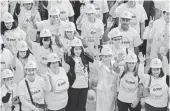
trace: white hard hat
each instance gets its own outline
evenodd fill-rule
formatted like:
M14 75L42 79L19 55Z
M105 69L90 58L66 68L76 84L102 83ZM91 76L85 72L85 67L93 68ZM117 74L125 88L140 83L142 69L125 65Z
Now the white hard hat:
M53 53L50 53L47 58L47 62L55 62L60 61L60 60L57 54Z
M137 62L137 60L138 62L137 57L135 53L128 53L125 57L125 62Z
M49 15L60 15L60 11L59 8L55 7L51 7L49 10Z
M28 46L26 42L23 40L19 41L17 43L17 50L20 51L27 51L28 50Z
M82 41L80 39L76 38L75 37L72 41L71 46L75 47L76 46L83 46Z
M88 13L96 13L96 10L94 5L89 3L88 2L85 6L85 12Z
M131 19L132 17L131 13L129 11L125 11L121 14L120 18L124 18Z
M37 69L37 65L35 61L28 61L25 66L25 69L29 69L32 68Z
M43 29L40 33L40 37L51 37L52 35L50 30L48 29Z
M112 50L109 46L103 45L103 47L101 51L101 54L99 55L113 55L113 51Z
M3 79L6 78L13 77L14 76L13 72L9 69L4 69L2 73L2 77Z
M156 58L155 58L151 60L150 67L153 68L162 68L162 63L160 59Z
M87 101L91 103L97 102L96 101L96 94L94 90L90 89L88 91L87 97Z
M72 22L67 22L64 30L67 31L75 31L76 29L75 24Z
M30 3L34 3L34 0L23 0L22 2L23 4Z
M111 40L111 38L119 37L122 37L122 35L120 31L115 29L111 30L108 34L108 36Z
M170 12L170 2L166 3L163 5L163 6L161 10L166 12Z
M5 12L2 18L3 21L6 22L14 22L13 16L8 12Z

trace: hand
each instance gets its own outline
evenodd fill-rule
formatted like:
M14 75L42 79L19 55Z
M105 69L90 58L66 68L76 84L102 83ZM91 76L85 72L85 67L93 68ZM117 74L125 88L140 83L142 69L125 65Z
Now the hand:
M140 61L140 62L144 62L146 59L145 54L144 57L141 51L138 56Z
M114 23L112 19L112 17L109 17L107 20L107 28L111 28L112 27Z
M134 101L131 105L132 108L138 107L137 106L139 103L140 99L138 97L138 99Z
M154 16L153 18L150 16L149 26L150 30L153 26L153 24L155 20Z
M124 54L123 53L119 53L118 56L117 61L119 62L124 60Z

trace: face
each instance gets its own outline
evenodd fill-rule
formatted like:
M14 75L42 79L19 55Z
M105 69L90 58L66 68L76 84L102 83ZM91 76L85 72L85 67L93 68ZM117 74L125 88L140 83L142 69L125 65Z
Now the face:
M136 62L128 62L127 64L130 71L133 71L136 65Z
M66 31L66 36L69 38L73 38L74 36L74 31Z
M33 5L33 3L24 3L24 5L23 5L26 10L31 10L31 9Z
M111 39L112 43L117 45L121 44L122 41L122 37L115 37Z
M95 18L95 14L93 13L88 13L86 14L87 16L89 21L91 21Z
M79 57L81 55L82 51L82 50L81 46L77 46L73 48L75 49L74 50L75 56Z
M160 68L152 68L152 72L155 77L159 77L161 70Z
M121 18L120 21L122 30L123 29L124 30L128 30L130 22L130 19L125 18Z
M109 63L111 61L112 57L112 55L103 55L102 57L102 61L105 63Z
M4 83L7 85L8 83L8 85L12 85L13 81L13 77L9 77L4 79Z
M13 23L11 22L4 22L6 28L9 30L12 28Z
M165 12L165 14L163 14L164 18L164 19L168 24L170 20L170 17L169 12Z
M58 61L56 62L51 62L50 67L50 69L55 69L59 66L59 62Z
M27 68L29 69L25 69L25 71L29 80L30 78L31 80L35 78L36 73L37 69L35 68Z
M61 20L59 18L61 17L58 15L50 15L50 19L53 24L55 24L59 22Z
M19 55L22 59L23 58L26 56L26 51L19 51Z
M43 46L48 47L49 47L50 42L50 38L49 37L47 38L43 38L42 40Z

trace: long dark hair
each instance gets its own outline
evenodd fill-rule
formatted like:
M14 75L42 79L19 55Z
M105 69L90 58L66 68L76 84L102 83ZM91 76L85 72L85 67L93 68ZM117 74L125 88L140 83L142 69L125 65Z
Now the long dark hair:
M44 45L43 44L42 40L44 39L44 41L46 41L50 39L50 42L49 47L51 52L53 52L52 46L52 42L51 37L40 37L40 46Z
M160 68L161 71L159 75L160 78L164 76L165 75L162 68ZM152 70L152 68L150 68L148 72L148 74L152 76L153 75Z
M5 31L10 30L17 28L18 24L14 21L13 23L12 21L12 28L11 29L7 29L4 22L2 20L1 25L1 35L4 35Z
M26 56L22 59L24 59L28 58L31 53L32 55L32 52L28 49L26 52ZM19 60L19 50L17 53L17 57Z

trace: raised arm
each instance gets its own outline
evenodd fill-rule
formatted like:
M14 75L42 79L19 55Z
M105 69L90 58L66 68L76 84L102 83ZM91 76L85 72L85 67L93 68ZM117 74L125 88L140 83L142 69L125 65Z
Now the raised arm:
M144 73L144 64L146 57L145 59L145 55L144 57L141 51L138 56L139 58L140 64L139 62L138 71L138 75L140 79L143 83L145 82Z

